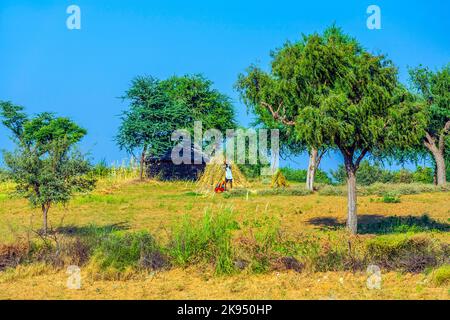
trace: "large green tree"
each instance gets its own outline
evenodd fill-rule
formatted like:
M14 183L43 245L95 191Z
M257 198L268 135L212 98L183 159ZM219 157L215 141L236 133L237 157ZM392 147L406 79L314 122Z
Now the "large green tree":
M424 125L424 118L419 107L408 98L406 91L398 84L396 67L383 56L370 54L359 45L356 40L342 33L340 29L333 26L323 33L304 36L301 42L286 45L275 53L272 68L272 75L265 75L264 79L270 84L263 92L259 76L255 78L253 91L255 94L247 95L262 108L266 107L275 119L292 126L297 139L312 149L320 150L329 149L339 150L343 157L347 176L348 194L348 204L347 227L353 233L357 233L357 216L356 173L362 160L368 155L377 156L390 155L397 149L407 149L420 139L420 133ZM262 91L269 102L263 100ZM280 59L287 63L279 63Z
M56 203L65 203L70 200L75 192L85 192L93 189L96 181L88 175L91 165L80 152L75 149L76 144L85 136L86 130L80 127L69 119L62 117L56 117L50 113L42 113L30 119L23 111L23 107L15 105L9 102L0 102L0 115L3 123L12 133L11 137L16 144L16 149L12 152L4 151L4 159L7 169L7 174L16 184L16 190L18 194L29 200L32 205L40 207L43 215L43 233L47 234L47 218L50 207Z
M164 89L168 94L170 98L185 106L188 111L187 117L188 129L192 129L194 121L201 121L204 129L217 129L224 132L228 129L233 129L236 127L235 116L235 112L230 98L213 87L213 82L198 73L193 75L173 76L161 82Z
M331 62L336 65L337 74L332 78L333 82L323 82L323 93L317 96L319 104L309 106L301 110L296 119L296 131L300 138L306 141L310 145L317 148L325 146L339 150L344 159L344 164L347 174L348 204L347 227L353 233L357 233L357 213L356 174L362 160L369 154L375 157L392 154L397 148L406 150L419 141L425 122L425 118L420 107L412 102L407 93L398 82L397 71L393 63L382 55L374 55L366 51L353 39L342 34L341 30L335 29L330 32L326 33L322 39L317 35L311 36L318 39L314 42L321 55L316 56L317 61L325 57L324 62L331 63L325 56L332 55Z
M420 66L416 68L410 69L410 76L412 88L419 96L420 101L425 105L428 125L423 132L423 140L418 149L420 153L420 147L425 147L426 151L431 154L435 164L436 170L436 184L441 185L446 185L446 154L450 150L446 150L446 145L450 145L449 137L450 125L450 64L448 64L440 70L433 72L429 68Z
M145 158L147 155L158 156L169 149L172 145L171 136L172 132L177 129L184 129L187 123L186 115L189 113L184 104L170 98L160 81L152 77L136 77L132 82L130 87L125 93L123 99L129 101L129 109L122 113L122 122L115 140L120 148L131 154L140 161L140 179L142 180L144 176L144 172ZM136 156L136 150L140 150L140 157Z
M240 74L236 85L245 104L255 112L263 123L271 127L277 127L281 130L284 144L293 151L297 152L308 148L310 158L308 166L306 188L313 191L315 174L326 149L310 146L295 133L296 118L301 110L311 106L318 106L321 97L341 71L336 63L339 58L338 54L329 47L322 45L332 33L336 33L337 28L332 27L327 30L324 35L305 36L299 41L293 43L288 42L271 54L272 59L270 72L265 72L257 66L250 66L244 74Z
M184 76L174 76L161 81L151 77L139 77L134 79L130 88L126 93L124 98L130 101L130 109L123 114L122 122L117 139L120 148L124 149L133 154L135 149L140 149L141 179L143 178L145 156L150 155L157 156L171 148L175 142L170 140L173 130L182 129L193 133L194 121L201 121L203 130L217 129L223 132L236 127L234 109L230 98L213 88L213 83L209 80L200 75L186 75Z

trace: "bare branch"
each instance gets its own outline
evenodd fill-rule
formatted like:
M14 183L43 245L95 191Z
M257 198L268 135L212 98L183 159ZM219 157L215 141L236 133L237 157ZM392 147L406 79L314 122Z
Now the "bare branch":
M279 121L286 125L291 126L295 126L295 122L293 121L287 120L285 115L280 115L280 110L282 110L284 111L284 108L282 109L282 101L279 105L276 111L274 109L270 104L263 102L261 102L262 105L269 109L274 119Z
M355 167L358 168L360 164L360 163L365 156L367 154L368 150L369 149L365 148L361 151L361 153L357 159L355 163Z
M424 144L426 148L427 148L431 151L434 152L436 148L435 139L435 138L431 136L427 131L425 134L426 139L424 140Z

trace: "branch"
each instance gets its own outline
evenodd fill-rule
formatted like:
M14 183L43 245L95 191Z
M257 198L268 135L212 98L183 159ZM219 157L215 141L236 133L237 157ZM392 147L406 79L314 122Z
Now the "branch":
M444 127L443 132L445 135L450 129L450 120L448 121L447 122Z
M269 104L264 102L261 102L262 105L268 108L272 115L275 120L278 120L284 124L290 126L295 126L295 122L293 121L286 120L286 116L285 115L281 116L279 112L282 107L282 102L280 103L277 110L275 112L274 110L272 106L272 105ZM282 110L284 111L284 107Z
M368 150L367 148L364 148L361 153L357 159L355 163L355 167L358 168L359 168L360 163L366 154L367 154Z
M327 151L327 149L325 149L320 152L318 154L316 161L316 168L317 170L323 157Z
M443 153L445 148L445 136L449 130L450 128L450 121L447 121L439 138L438 144L438 148L441 153Z
M425 134L426 139L424 140L424 144L429 150L433 152L436 148L435 142L435 138L430 135L429 132L426 131Z

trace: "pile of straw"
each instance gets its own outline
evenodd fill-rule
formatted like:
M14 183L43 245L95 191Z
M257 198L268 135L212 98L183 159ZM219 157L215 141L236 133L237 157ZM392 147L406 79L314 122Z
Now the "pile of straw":
M213 191L217 183L221 181L225 180L224 156L216 156L207 164L205 169L203 173L199 178L197 182L198 187L204 191ZM245 188L249 187L249 183L247 181L245 177L236 164L228 162L231 166L232 173L233 179L233 188Z

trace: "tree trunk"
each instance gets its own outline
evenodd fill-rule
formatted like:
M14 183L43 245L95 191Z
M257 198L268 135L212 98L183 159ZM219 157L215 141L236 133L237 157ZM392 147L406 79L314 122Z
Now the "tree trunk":
M145 145L144 147L141 154L140 163L140 180L142 181L144 178L144 173L145 161L146 149L147 149Z
M441 135L438 139L438 145L436 145L436 137L434 137L428 133L426 133L426 139L424 142L425 147L429 150L432 155L434 159L435 165L435 169L436 185L441 186L446 185L446 170L444 154L445 136Z
M309 162L307 171L306 188L306 189L310 191L314 191L314 181L315 177L316 169L318 165L317 160L318 162L318 150L313 148L310 152L309 155Z
M356 180L356 170L351 168L347 170L347 174L348 180L347 178L348 198L348 205L347 226L348 230L353 234L357 234L357 203Z
M446 169L444 155L444 154L439 152L435 154L433 154L435 160L436 166L436 172L437 184L438 186L442 186L446 185Z
M43 234L46 235L48 230L47 223L47 214L50 206L48 205L42 204L41 209L42 207L43 217Z

